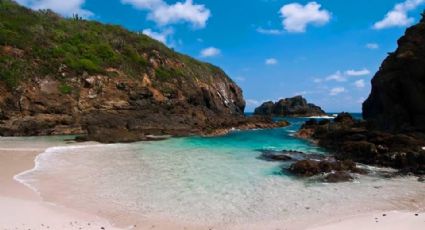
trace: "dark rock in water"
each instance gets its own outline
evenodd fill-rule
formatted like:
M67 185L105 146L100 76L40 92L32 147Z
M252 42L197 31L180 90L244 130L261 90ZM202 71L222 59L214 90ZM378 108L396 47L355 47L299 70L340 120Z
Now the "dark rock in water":
M263 103L260 107L256 108L254 113L257 115L274 116L291 116L295 117L316 116L322 116L327 114L319 107L313 104L309 103L301 96L297 96L292 98L283 99L275 103L271 102L271 101Z
M258 158L259 159L269 161L289 161L310 160L322 160L328 157L324 156L326 155L311 153L305 153L300 151L288 150L282 150L278 151L274 150L267 150L261 149L263 150L256 150L262 153Z
M305 177L309 177L317 175L322 173L339 172L345 172L362 173L363 171L359 169L353 161L340 161L320 160L322 161L314 160L302 160L295 163L290 166L289 171L299 176Z
M425 182L425 176L422 176L418 178L418 181L421 182Z
M288 155L284 154L276 154L263 152L258 158L259 159L269 161L290 161L294 159Z
M372 91L370 95L363 105L363 117L375 127L387 131L425 131L425 31L425 19L423 18L418 24L411 27L406 30L405 35L398 40L398 47L396 51L389 54L372 80Z
M354 178L347 172L343 172L337 171L339 172L333 172L326 175L323 180L324 180L324 182L332 183L345 182L352 181Z
M306 138L314 141L320 146L330 150L338 160L352 160L359 163L396 168L405 173L410 172L417 174L425 174L425 150L422 149L425 144L425 139L423 134L418 132L392 133L376 130L369 127L367 122L355 120L348 114L341 114L333 121L327 124L321 124L317 121L311 120L305 123L297 134L298 137Z

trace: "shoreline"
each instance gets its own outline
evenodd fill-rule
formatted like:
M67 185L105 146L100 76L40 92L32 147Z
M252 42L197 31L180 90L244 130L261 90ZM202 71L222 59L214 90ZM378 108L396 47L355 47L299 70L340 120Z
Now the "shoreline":
M205 226L193 225L163 218L148 218L145 220L136 221L136 227L123 227L131 218L124 213L116 218L101 217L88 213L46 202L33 190L23 183L15 179L21 174L34 169L36 166L36 158L41 154L45 153L47 149L55 146L46 145L48 146L37 148L0 148L0 181L3 186L0 187L0 205L4 207L0 213L2 220L0 220L0 228L14 228L25 227L25 229L41 227L44 230L48 226L52 229L101 229L102 226L106 229L145 229L149 228L160 229L261 229L276 229L276 227L285 227L285 229L301 230L302 229L315 230L334 229L351 230L353 226L361 226L362 229L380 229L384 230L400 229L400 222L407 225L402 225L403 227L408 226L410 230L423 229L425 226L425 212L421 212L393 210L391 211L373 211L355 215L336 215L336 217L328 217L324 220L308 221L310 223L285 223L279 220L263 223L257 223L245 225L241 224L220 226ZM118 227L112 225L111 223L115 223ZM376 217L380 219L376 223ZM386 217L381 216L385 213Z
M35 167L35 158L46 150L49 146L37 148L0 148L0 185L0 207L1 205L0 214L1 218L0 223L0 229L62 229L66 230L77 229L101 229L102 227L106 229L118 230L119 228L114 227L105 219L92 214L83 212L58 205L46 202L33 190L24 184L15 179L16 176Z

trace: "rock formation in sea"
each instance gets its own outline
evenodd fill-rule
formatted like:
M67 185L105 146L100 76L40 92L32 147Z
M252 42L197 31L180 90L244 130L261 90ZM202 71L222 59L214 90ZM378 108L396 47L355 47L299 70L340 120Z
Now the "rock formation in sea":
M131 32L119 26L101 24L97 22L84 20L77 16L66 20L49 10L33 11L22 7L10 0L1 0L0 8L0 135L42 135L65 134L88 134L88 139L106 142L143 140L148 135L176 135L209 134L231 128L263 128L285 125L272 123L271 119L261 118L245 118L243 114L245 105L241 89L218 67L198 61L188 56L178 53L143 34Z
M276 116L304 117L313 116L322 116L326 114L320 107L310 103L308 103L306 99L301 96L294 96L296 97L283 99L275 103L271 101L266 102L257 108L256 108L254 113L257 115Z
M372 81L372 91L370 95L363 105L363 117L379 129L391 131L402 131L415 130L425 132L425 15L418 24L407 29L405 35L398 40L398 49L394 52L390 53L375 76Z

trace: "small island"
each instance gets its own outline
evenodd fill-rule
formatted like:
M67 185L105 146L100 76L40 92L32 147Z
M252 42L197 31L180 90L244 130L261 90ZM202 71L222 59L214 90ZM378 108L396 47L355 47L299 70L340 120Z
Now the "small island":
M322 116L326 116L325 110L324 112L321 107L320 107L311 103L308 103L306 99L301 96L297 96L290 98L282 99L275 103L271 101L266 102L257 108L255 110L254 114L257 115L268 116L303 117Z

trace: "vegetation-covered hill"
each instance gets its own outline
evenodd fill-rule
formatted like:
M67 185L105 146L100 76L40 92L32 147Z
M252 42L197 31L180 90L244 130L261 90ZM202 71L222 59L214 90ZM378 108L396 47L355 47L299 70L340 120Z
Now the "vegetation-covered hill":
M67 20L48 10L35 11L25 8L9 0L0 0L0 135L88 134L89 138L104 141L129 141L143 139L149 134L166 134L183 135L213 132L218 129L244 126L248 121L242 116L245 105L241 89L220 69L214 66L175 52L161 43L142 34L131 32L119 26L106 25L93 21L84 20L76 16ZM267 120L263 125L270 125Z

